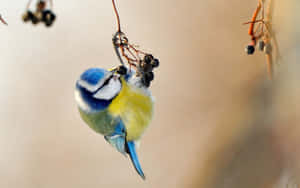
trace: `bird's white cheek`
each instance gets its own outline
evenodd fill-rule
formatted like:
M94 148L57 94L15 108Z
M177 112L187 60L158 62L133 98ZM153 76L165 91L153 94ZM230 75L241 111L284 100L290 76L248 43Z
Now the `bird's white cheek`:
M103 100L109 100L115 97L120 91L122 86L121 87L121 82L117 79L111 79L107 85L106 85L102 88L96 93L92 96L95 98Z

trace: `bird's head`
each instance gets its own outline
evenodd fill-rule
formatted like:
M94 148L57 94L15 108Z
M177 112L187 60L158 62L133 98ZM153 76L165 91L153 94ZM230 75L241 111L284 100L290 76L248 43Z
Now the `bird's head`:
M118 95L122 88L122 83L120 79L120 75L115 71L109 71L104 69L96 68L90 68L81 74L80 78L77 80L76 84L75 97L78 105L80 109L86 112L96 112L105 109L117 95Z

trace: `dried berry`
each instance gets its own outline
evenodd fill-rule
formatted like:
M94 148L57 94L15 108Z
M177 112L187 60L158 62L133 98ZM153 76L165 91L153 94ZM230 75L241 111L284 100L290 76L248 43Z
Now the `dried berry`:
M151 64L142 63L141 68L142 66L142 71L145 72L151 72L152 70L153 69Z
M265 44L264 49L264 53L269 54L273 53L272 52L272 45L270 43L266 43L268 44Z
M143 60L146 64L150 64L153 59L153 56L151 54L147 54L144 56L144 60Z
M147 87L149 87L151 82L152 81L150 81L145 77L143 77L142 80L143 85Z
M42 13L42 20L45 24L45 25L49 27L50 26L52 25L56 17L51 10L44 10Z
M154 58L151 62L152 67L155 68L159 66L159 60L155 58L155 60Z
M245 50L248 55L250 55L254 54L255 50L255 47L252 45L248 45L245 49Z
M24 22L31 21L34 16L34 14L29 10L25 13L24 14L22 17L22 18Z
M147 72L145 75L145 79L150 82L153 81L154 77L154 76L153 72Z
M39 21L40 20L36 17L37 16L33 14L33 18L32 16L31 20L34 25L38 23Z
M258 49L261 51L263 51L265 46L265 42L262 40L260 40L258 44Z

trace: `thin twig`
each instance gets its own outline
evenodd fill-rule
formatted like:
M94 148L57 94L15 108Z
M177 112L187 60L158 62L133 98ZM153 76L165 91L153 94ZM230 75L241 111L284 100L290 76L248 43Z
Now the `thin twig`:
M277 38L275 33L271 24L272 22L272 14L274 6L274 2L271 0L269 0L269 3L267 9L267 21L266 26L269 30L270 38L272 39L275 51L275 63L279 64L278 63L278 62L281 58L281 56L279 50Z
M255 25L256 19L261 8L262 7L261 0L260 0L255 11L254 11L250 24L248 32L248 34L252 36L253 34L254 27Z
M259 23L264 22L263 19L259 19L259 20L252 21L244 22L243 25L251 24L261 22Z
M120 18L118 11L116 7L115 0L112 0L113 7L117 20L117 24L118 26L117 31L113 37L113 41L114 49L122 65L125 65L123 60L125 60L126 59L130 69L131 69L131 67L135 68L138 73L140 70L139 65L140 67L140 63L142 60L140 56L140 54L146 55L147 54L143 52L137 49L136 49L134 45L130 44L125 34L121 31L121 27Z
M115 0L112 0L112 2L115 14L117 18L118 29L117 32L121 32L121 28L120 19L118 11L116 7Z
M273 62L272 53L267 53L269 54L266 54L267 63L267 67L268 75L270 80L273 80Z
M271 22L272 22L272 0L269 0L266 12L266 21L265 25L267 32L265 32L265 41L270 44L274 36L273 30ZM266 58L268 70L269 77L272 81L274 68L273 65L273 61L272 48L271 46L271 51L266 53Z

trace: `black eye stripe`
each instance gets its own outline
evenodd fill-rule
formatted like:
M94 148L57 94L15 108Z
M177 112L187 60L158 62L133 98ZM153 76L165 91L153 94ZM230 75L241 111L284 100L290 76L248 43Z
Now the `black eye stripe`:
M100 88L101 88L108 84L109 82L113 76L110 76L103 84Z
M95 91L92 93L95 94L96 93L105 86L106 86L113 77L113 75L110 76L110 77L106 79L106 80L101 87L100 87Z

